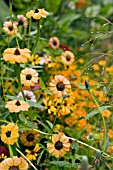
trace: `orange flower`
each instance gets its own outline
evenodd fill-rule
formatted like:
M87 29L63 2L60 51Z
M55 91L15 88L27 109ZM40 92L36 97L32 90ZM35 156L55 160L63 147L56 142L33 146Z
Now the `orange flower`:
M17 22L13 22L13 23L12 25L12 21L8 21L4 22L3 28L4 32L5 32L9 35L13 35L17 33L18 30L17 25L18 23Z
M81 129L85 127L87 122L86 121L85 119L81 119L78 123L78 128L76 129Z
M76 8L81 8L85 5L86 1L87 0L78 0L80 1L76 3Z
M109 138L111 139L112 138L113 140L113 130L111 129L109 129L108 134Z
M59 75L56 75L52 81L51 83L50 81L50 90L51 90L53 94L58 95L56 96L61 97L68 92L69 92L69 91L71 88L70 82L63 76Z
M43 9L39 9L37 8L34 10L29 10L31 11L27 12L26 17L29 18L33 17L34 19L39 20L41 17L46 18L46 17L48 14L48 12Z
M11 63L16 63L14 62L21 63L26 63L27 61L30 57L30 50L26 49L28 48L22 49L21 49L18 47L14 48L8 48L4 51L3 55L3 59L6 61L9 61Z
M102 115L105 117L109 118L111 114L112 113L108 110L104 110L103 112L102 110Z

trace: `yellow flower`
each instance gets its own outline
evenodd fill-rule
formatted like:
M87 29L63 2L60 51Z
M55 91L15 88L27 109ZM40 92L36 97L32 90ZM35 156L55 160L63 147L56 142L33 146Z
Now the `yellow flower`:
M3 31L7 33L8 35L12 35L16 34L18 30L17 25L18 23L17 22L13 22L13 23L12 25L12 21L6 21L5 23L4 21L3 30Z
M4 51L3 55L3 59L6 61L9 61L11 63L16 63L14 62L21 63L26 63L27 61L30 57L30 50L26 49L28 48L21 49L18 47L14 48L8 48Z
M58 95L56 96L61 97L68 92L71 88L70 82L63 76L59 75L57 75L53 78L55 79L52 79L51 83L50 81L50 90L51 90L53 94Z
M6 154L5 156L4 153L3 153L1 154L0 155L0 162L1 162L7 158Z
M101 66L105 66L106 62L105 60L101 60L97 63Z
M54 67L55 67L55 63L53 63L51 58L53 57L49 56L45 56L44 58L45 62L48 66L49 68Z
M70 144L69 140L64 134L60 133L58 134L54 134L52 137L52 143L47 143L47 147L49 152L50 153L57 158L61 157L59 156L64 156L66 153L67 152L70 150Z
M22 145L28 146L32 146L37 143L38 140L40 135L39 133L33 130L29 130L25 132L21 135L21 139L20 137L22 143L24 144Z
M32 55L30 59L30 60L32 63L32 65L36 65L40 64L40 59L39 55Z
M22 70L20 75L21 79L21 83L25 85L23 86L34 86L36 82L37 84L38 80L38 73L36 72L37 71L31 68L24 68L26 69Z
M58 38L56 37L51 37L49 40L49 46L55 50L59 48L60 46L60 42Z
M30 151L31 150L26 149L25 152L27 152L27 155L26 156L30 161L35 160L37 159L35 158L39 155L38 152L40 149L39 144L36 144L35 148L34 149Z
M81 64L85 63L83 62L85 61L81 58L77 61Z
M29 107L30 107L28 103L22 100L15 100L11 101L8 101L5 106L5 108L8 108L10 112L17 112L15 113L22 111L28 111Z
M9 124L5 126L1 126L1 140L8 145L12 145L16 142L17 142L19 135L18 130L18 126L13 123L9 123Z
M0 166L0 170L27 170L28 168L28 164L22 157L18 158L19 157L15 156L12 158L8 158L1 162Z
M95 71L97 71L101 68L97 65L99 64L95 64L92 66Z
M29 10L31 11L27 12L26 17L29 18L33 17L34 19L39 20L42 16L42 18L46 18L46 17L48 14L48 12L43 9L39 9L37 8L34 10Z
M61 58L64 65L70 65L74 63L74 54L73 53L69 51L64 51L66 52L62 53Z

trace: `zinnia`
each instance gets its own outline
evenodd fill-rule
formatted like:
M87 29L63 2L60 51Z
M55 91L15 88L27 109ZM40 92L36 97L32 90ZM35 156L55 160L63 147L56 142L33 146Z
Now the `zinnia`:
M53 94L58 95L56 96L61 97L68 92L71 88L70 82L63 76L59 75L57 75L53 78L55 79L52 79L51 83L50 81L50 90L51 90Z
M17 112L15 113L22 111L28 111L29 107L30 107L28 103L22 100L15 100L11 101L8 101L5 106L5 108L8 108L10 112Z
M49 152L50 153L57 158L61 157L59 156L64 156L66 153L67 152L70 150L70 144L69 140L64 134L60 133L58 134L54 134L52 137L52 143L47 143L47 147Z
M1 162L0 166L0 170L27 170L28 168L28 164L22 157L18 158L19 157L15 156L12 158L8 158Z
M16 63L14 62L21 63L26 63L27 61L30 57L30 50L26 49L28 48L21 49L18 47L14 48L8 48L4 51L3 55L3 59L6 61L9 61L11 63Z
M31 68L24 68L26 69L22 70L20 75L21 79L21 83L25 85L23 86L34 86L36 82L37 84L38 80L38 73L36 72L37 71Z
M16 142L17 142L19 135L18 130L18 126L13 123L9 123L9 124L5 126L1 126L1 140L8 145L12 145Z
M31 11L27 12L26 17L29 18L33 17L34 19L39 20L41 17L46 18L46 17L48 14L48 12L43 9L39 9L37 8L34 10L29 10Z

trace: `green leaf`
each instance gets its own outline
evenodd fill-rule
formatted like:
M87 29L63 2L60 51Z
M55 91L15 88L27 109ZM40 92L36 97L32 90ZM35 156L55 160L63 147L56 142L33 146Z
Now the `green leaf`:
M35 107L41 109L45 109L45 107L40 104L37 103L29 100L27 100L28 104L33 107Z
M70 167L70 163L65 161L53 161L49 163L51 164L58 165L58 166L63 167Z
M68 14L67 14L60 19L57 23L57 25L61 28L65 26L65 27L69 27L72 22L77 19L80 18L81 15L79 14L74 13L70 13Z
M60 4L62 1L63 0L58 0L54 1L52 0L48 0L44 2L46 2L46 8L48 11L52 11L52 12L56 13L58 9Z
M14 96L6 95L5 94L6 97L12 100L23 100L23 98L21 97Z
M109 136L107 131L106 134L106 145L105 152L107 153L109 145Z
M19 117L22 122L27 122L27 120L22 112L20 115L19 113Z
M100 5L95 5L87 7L86 12L85 10L85 15L88 17L94 17L98 16L101 8L100 9Z
M48 126L39 120L37 120L49 133L51 130Z
M35 129L33 128L37 129L37 125L36 127L32 122L27 122L27 124L25 124L29 127Z
M44 88L44 90L43 88L44 92L50 95L52 95L52 94L48 88Z
M86 86L76 82L77 86L78 84L80 88L81 86L81 89L86 90Z
M23 126L23 124L19 124L18 126L20 130L26 130L24 131L31 130L31 127L28 127L28 126L24 124Z
M84 118L87 120L91 117L99 113L99 110L95 110L91 112ZM105 110L111 106L102 106L101 108L100 106L100 110L101 112Z
M45 90L46 87L41 77L39 77L39 80L41 88L44 88Z
M37 160L37 165L39 165L41 158L44 152L44 151L43 149L39 156Z
M50 127L52 129L53 129L53 125L50 121L46 120L46 121Z

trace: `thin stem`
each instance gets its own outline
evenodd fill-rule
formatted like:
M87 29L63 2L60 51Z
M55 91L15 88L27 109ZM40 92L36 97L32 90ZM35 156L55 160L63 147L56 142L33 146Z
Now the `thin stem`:
M40 133L40 134L47 135L51 135L51 134L44 132L41 131L37 129L33 129L36 131Z
M88 90L89 94L91 95L97 107L100 114L102 118L104 129L104 152L106 148L106 136L107 132L106 127L105 119L101 112L100 107L98 103L93 95L89 89Z
M113 159L113 157L110 155L92 146L87 144L88 143L85 143L75 138L69 137L66 138L70 139L71 139L71 140L83 145L95 151L100 151L102 155L102 156L106 157L111 158ZM36 131L40 133L41 134L47 135L51 136L51 134L45 132L39 131L41 130L33 129ZM52 135L54 135L53 133Z
M16 149L18 153L20 153L21 156L25 158L32 167L36 170L38 170L27 157L17 148Z
M9 150L10 154L11 159L14 155L13 154L13 153L11 145L8 145Z
M14 27L12 17L12 1L10 0L10 19L12 23L12 25L14 32L17 45L19 48L19 45L16 33Z
M30 40L30 36L31 28L32 18L30 18L29 20L29 24L28 37L28 48L29 50Z
M34 54L36 49L37 44L39 39L40 33L40 19L37 24L37 32L36 39L32 52L32 54Z
M19 91L21 91L25 102L26 100L26 99L23 91L21 82L20 77L20 64L17 63L17 69L16 67L17 72L17 76L19 88Z

